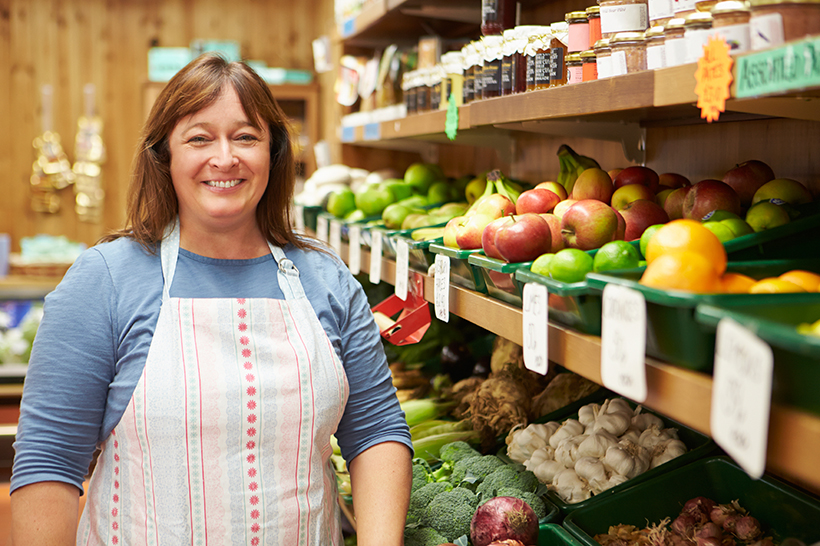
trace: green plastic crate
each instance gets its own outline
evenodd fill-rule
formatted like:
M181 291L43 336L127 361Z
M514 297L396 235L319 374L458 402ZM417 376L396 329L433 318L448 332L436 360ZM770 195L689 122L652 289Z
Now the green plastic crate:
M699 304L695 311L695 320L714 333L721 318L731 318L747 327L772 348L774 362L773 379L773 399L779 403L796 407L820 415L820 397L817 392L817 387L820 383L820 337L800 334L795 330L799 323L813 323L820 319L820 293L784 294L776 301L759 302L751 298L732 302L723 302L718 306L710 304Z
M482 275L486 286L488 295L517 307L522 307L522 293L521 288L515 281L515 272L522 268L530 269L532 262L511 263L488 257L481 251L469 256L468 263L478 269Z
M396 247L396 241L398 237L404 237L412 240L411 233L417 229L435 228L444 227L447 223L441 223L420 228L404 229L391 229L387 228L383 225L375 225L371 227L371 231L380 231L382 234L383 257L395 259L397 254Z
M682 291L664 290L643 286L638 282L645 268L614 272L588 274L587 281L592 287L602 290L609 283L619 284L641 292L645 296L647 317L646 348L647 355L698 371L710 372L713 366L715 336L714 329L695 320L695 309L700 304L720 305L746 301L776 304L780 302L786 303L794 299L794 294L696 294ZM820 273L820 260L766 260L768 261L730 262L727 267L727 271L742 273L757 279L776 276L793 269L804 269ZM802 293L803 298L813 298L813 294Z
M464 250L448 247L442 244L432 243L428 248L432 254L441 254L450 258L450 280L454 283L465 288L485 294L487 294L487 288L483 276L477 267L470 265L468 261L470 255L480 252L480 250Z
M303 206L303 218L305 227L315 232L317 228L317 222L318 214L324 210L321 206Z
M540 524L537 546L582 546L582 544L560 525L553 523Z
M794 208L800 215L787 224L770 229L736 238L724 243L729 259L733 261L787 259L796 259L806 256L806 241L817 241L820 237L820 202L814 202Z
M528 268L522 268L515 272L515 278L523 294L523 285L530 282L546 285L548 292L549 318L557 323L573 328L583 333L597 336L601 334L601 289L594 288L586 281L571 283L561 282L540 274L534 273Z
M429 250L429 246L434 243L439 244L443 244L443 237L425 241L417 241L406 235L398 235L394 237L397 244L399 240L405 241L408 246L408 258L410 267L426 273L430 266L434 264L435 258L434 254Z
M645 528L647 523L654 524L668 517L674 519L680 512L686 501L699 496L707 497L719 503L726 503L736 500L760 521L763 530L774 537L775 545L787 538L796 538L809 545L820 541L820 501L767 474L757 481L752 479L728 457L713 457L700 460L657 477L584 509L575 511L564 520L563 524L583 545L598 546L592 537L601 533L607 533L610 525L629 524Z

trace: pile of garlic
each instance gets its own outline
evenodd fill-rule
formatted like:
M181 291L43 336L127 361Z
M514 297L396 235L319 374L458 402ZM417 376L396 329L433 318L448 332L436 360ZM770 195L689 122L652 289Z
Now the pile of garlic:
M606 399L602 404L589 404L579 408L578 419L568 419L562 423L552 421L541 424L533 423L524 428L513 429L506 438L507 454L512 460L521 463L567 503L578 503L687 452L687 447L678 438L676 429L664 427L663 421L655 415L641 412L640 406L633 410L623 398Z

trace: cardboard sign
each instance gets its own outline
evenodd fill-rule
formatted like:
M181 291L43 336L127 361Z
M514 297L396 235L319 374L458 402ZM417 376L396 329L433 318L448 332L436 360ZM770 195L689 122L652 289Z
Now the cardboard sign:
M717 121L721 112L724 112L726 99L730 98L730 86L732 82L732 69L733 61L729 53L729 45L719 36L709 37L708 43L703 47L703 54L698 60L695 75L697 83L694 91L698 97L697 105L701 110L701 118L705 118L708 122Z

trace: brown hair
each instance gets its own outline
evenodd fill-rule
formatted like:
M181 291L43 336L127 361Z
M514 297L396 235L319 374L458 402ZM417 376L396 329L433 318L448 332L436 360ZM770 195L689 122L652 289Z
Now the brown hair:
M180 119L197 112L215 102L226 85L233 87L251 124L260 131L259 121L265 122L270 138L270 170L268 184L256 209L257 223L268 241L280 246L290 243L299 248L320 248L293 232L291 224L289 205L293 196L295 181L295 163L287 121L266 83L246 64L239 62L229 62L220 56L206 53L193 60L172 78L157 97L144 127L134 163L127 205L127 227L102 237L101 242L111 241L120 237L131 237L152 253L162 238L166 228L178 215L178 203L170 174L170 159L169 136Z

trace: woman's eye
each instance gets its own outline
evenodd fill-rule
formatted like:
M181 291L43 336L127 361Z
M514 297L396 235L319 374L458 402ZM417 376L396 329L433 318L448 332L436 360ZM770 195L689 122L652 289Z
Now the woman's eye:
M243 134L245 135L241 135L238 139L241 141L248 142L252 142L258 140L256 136L248 134Z
M188 141L190 143L201 143L206 142L206 138L203 136L193 136L195 137L191 137Z

